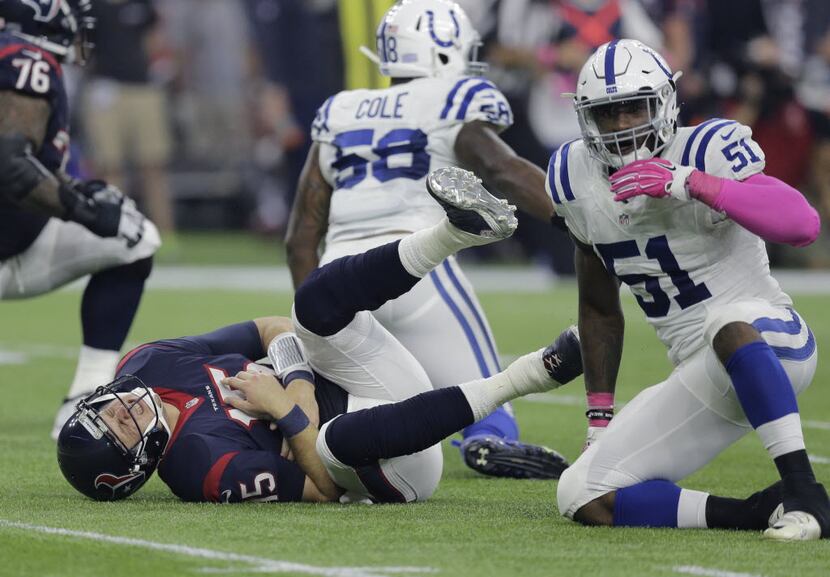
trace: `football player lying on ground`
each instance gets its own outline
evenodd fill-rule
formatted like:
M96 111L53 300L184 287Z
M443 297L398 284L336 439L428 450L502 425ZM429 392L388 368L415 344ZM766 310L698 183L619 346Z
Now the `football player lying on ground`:
M88 395L99 383L112 380L122 347L140 303L144 286L152 268L152 257L161 244L157 230L120 191L101 181L77 181L63 171L69 156L69 108L61 63L83 64L92 22L88 14L90 0L40 0L5 0L0 2L0 223L0 300L32 298L91 274L83 294L80 315L84 339L73 380L53 423L52 435L55 439L80 398Z
M154 342L135 349L122 360L116 381L83 400L58 437L58 459L63 474L75 488L91 498L106 500L122 499L139 489L158 465L160 477L180 499L194 501L295 501L370 500L378 502L408 502L427 499L435 490L443 470L440 440L480 419L514 397L555 388L581 374L579 341L573 328L563 332L551 347L521 357L500 374L436 391L416 359L368 312L403 294L451 254L467 247L486 244L510 236L517 225L513 208L488 194L473 174L450 167L431 174L428 189L449 215L438 224L359 255L343 257L313 272L296 293L292 319L272 317L225 327L207 335ZM489 436L482 446L482 466L496 468L520 462L539 476L557 477L567 463L551 450ZM275 370L271 374L252 362L267 352ZM285 457L284 440L295 460Z
M618 40L601 46L582 68L574 101L584 138L564 145L552 157L549 168L550 193L577 244L576 265L579 288L579 322L589 404L589 440L600 436L559 480L557 495L561 513L581 523L618 526L725 527L765 530L765 537L780 540L807 540L830 536L830 502L823 486L816 480L805 447L796 396L811 383L817 364L816 338L771 274L763 240L801 246L814 242L819 230L818 214L797 190L764 173L764 153L751 137L751 129L734 121L713 119L693 128L677 128L676 80L662 56L635 40ZM613 421L613 397L623 344L624 321L619 298L620 281L627 284L666 348L675 368L664 382L640 392ZM701 468L754 428L782 479L746 503L680 488L675 483ZM773 508L782 502L781 518L769 518Z

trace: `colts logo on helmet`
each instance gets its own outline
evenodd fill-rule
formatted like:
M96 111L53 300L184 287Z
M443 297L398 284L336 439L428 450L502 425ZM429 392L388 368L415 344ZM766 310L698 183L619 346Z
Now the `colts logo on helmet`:
M122 489L128 493L132 487L130 483L135 482L142 483L146 473L142 471L135 473L119 476L108 473L101 474L96 477L94 484L96 489L103 487L107 487L112 491L112 495L116 496L117 492Z
M35 12L34 20L42 22L48 22L57 16L60 10L60 4L65 0L22 0L23 3L31 7Z
M447 48L453 45L460 35L460 26L456 16L454 10L450 9L449 13L454 25L454 36L449 40L442 40L437 36L434 25L435 15L432 10L427 10L426 12L428 19L428 26L430 35L433 41L440 47Z

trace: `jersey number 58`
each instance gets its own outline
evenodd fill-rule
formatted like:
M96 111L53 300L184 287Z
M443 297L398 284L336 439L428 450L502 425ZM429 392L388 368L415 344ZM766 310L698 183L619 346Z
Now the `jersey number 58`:
M335 159L331 166L337 171L335 182L337 188L352 188L370 175L380 182L385 182L397 178L405 178L417 180L426 176L429 171L430 157L426 151L427 135L419 129L398 128L387 132L374 143L375 131L371 129L362 129L342 132L335 136L333 143L337 150ZM401 155L411 155L410 160Z

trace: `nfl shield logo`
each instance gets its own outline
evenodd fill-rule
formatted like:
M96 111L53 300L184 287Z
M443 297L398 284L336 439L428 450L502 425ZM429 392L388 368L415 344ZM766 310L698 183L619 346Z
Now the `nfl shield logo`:
M622 226L626 226L630 224L630 217L628 214L624 213L619 215L618 220L620 225Z

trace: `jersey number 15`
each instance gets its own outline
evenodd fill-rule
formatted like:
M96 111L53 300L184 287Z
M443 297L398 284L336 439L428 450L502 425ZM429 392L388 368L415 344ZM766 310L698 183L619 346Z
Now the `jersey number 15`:
M337 171L335 182L337 188L352 188L370 175L380 182L385 182L397 178L404 178L417 180L426 176L429 171L430 157L426 151L427 137L425 133L417 129L398 128L387 132L375 142L375 131L371 129L363 129L341 132L335 136L333 144L336 148L336 157L331 166ZM406 158L399 155L412 155L408 163ZM362 155L357 152L357 148L363 148ZM367 152L371 152L371 158L367 158Z

